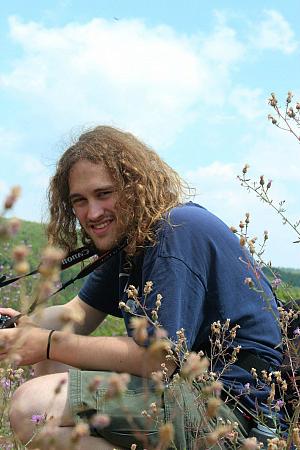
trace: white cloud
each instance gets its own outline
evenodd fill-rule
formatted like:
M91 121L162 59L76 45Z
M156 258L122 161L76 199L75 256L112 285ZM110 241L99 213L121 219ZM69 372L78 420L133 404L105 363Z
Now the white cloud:
M246 189L241 187L236 175L241 173L243 164L223 164L218 160L209 165L199 167L185 174L185 178L196 191L195 201L201 204L219 217L229 226L233 225L238 228L239 221L244 220L246 211L250 213L249 237L258 236L258 245L263 242L263 233L266 228L269 232L269 242L264 257L265 262L271 261L274 266L299 267L299 249L296 244L291 244L297 237L291 228L282 224L282 220L271 207L259 200L253 192L249 193ZM294 206L290 202L292 198L284 183L277 179L271 188L270 195L274 200L288 198L287 206ZM253 174L250 167L249 176L252 180L259 180L259 174L255 173ZM297 217L293 213L293 208L290 208L289 218L296 221Z
M221 14L216 14L217 23L213 32L203 40L202 54L210 60L214 61L218 68L222 67L227 69L244 58L246 49L244 45L238 38L235 30L227 25L225 16Z
M294 182L300 183L300 175L299 171L300 163L300 145L296 138L288 133L277 128L269 122L262 136L257 136L251 147L247 149L247 160L252 167L260 167L263 172L270 178L278 181L283 184Z
M49 28L34 22L24 23L14 17L10 19L10 32L12 38L24 51L15 62L14 69L10 72L0 74L0 84L4 89L14 91L28 103L29 114L35 114L52 126L59 123L62 130L78 124L110 123L131 130L156 146L168 146L188 123L195 120L204 101L211 102L211 91L220 97L228 86L228 76L233 64L243 56L243 48L233 30L224 24L219 24L213 32L205 37L180 35L167 26L148 27L139 20L108 21L103 19L94 19L85 24L71 23L60 28Z
M207 180L207 179L212 180L220 177L224 180L232 180L236 169L234 164L224 164L219 161L216 161L208 166L201 166L196 169L197 170L189 171L186 174L187 178L192 182L204 179Z
M265 102L262 96L262 90L258 88L254 89L250 89L242 86L238 86L233 89L230 95L229 100L230 104L234 107L239 115L251 120L259 118L265 114L265 110L264 106Z
M47 188L49 181L49 172L46 166L38 159L32 155L26 154L20 158L22 162L22 166L24 173L30 177L31 183L33 186L38 187L45 189Z
M258 25L253 26L251 41L254 46L259 49L266 50L264 49L278 50L286 54L291 54L297 49L298 43L295 38L295 35L290 25L287 21L278 11L272 10L264 10L264 17Z

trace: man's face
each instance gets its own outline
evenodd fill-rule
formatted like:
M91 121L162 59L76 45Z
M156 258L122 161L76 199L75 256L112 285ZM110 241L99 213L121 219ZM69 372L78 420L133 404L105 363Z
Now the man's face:
M75 214L81 225L100 251L107 251L117 245L122 233L117 224L115 207L118 195L117 194L115 184L106 166L102 163L93 163L84 159L74 164L69 174L69 181L70 200Z

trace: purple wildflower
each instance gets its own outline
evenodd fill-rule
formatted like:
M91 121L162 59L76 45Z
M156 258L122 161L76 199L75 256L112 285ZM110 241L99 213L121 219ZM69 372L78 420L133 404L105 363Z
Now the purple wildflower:
M31 420L33 422L37 425L41 423L42 422L44 422L46 418L45 414L35 414L37 415L32 415Z
M275 410L278 411L283 407L285 403L284 402L284 401L280 399L281 400L277 400L275 406Z
M294 335L296 336L300 336L300 329L298 326L293 332Z
M271 282L273 288L275 289L279 287L281 285L282 281L280 278L275 278L272 282L272 284Z
M4 378L2 379L1 380L1 385L4 390L9 390L11 387L11 383L9 379L5 378Z

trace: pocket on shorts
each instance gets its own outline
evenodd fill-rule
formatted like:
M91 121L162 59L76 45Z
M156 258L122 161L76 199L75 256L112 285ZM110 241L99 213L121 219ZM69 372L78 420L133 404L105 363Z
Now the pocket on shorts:
M128 448L134 443L137 444L137 449L142 448L155 447L158 442L158 431L161 424L164 423L164 412L161 401L161 394L156 392L154 383L150 380L144 379L131 375L127 390L120 395L109 398L108 393L109 380L113 373L109 372L81 371L73 369L70 372L70 383L69 398L71 408L76 420L81 419L88 420L95 413L108 415L110 419L109 425L101 430L91 426L91 433L95 436L100 436L117 446ZM100 380L98 388L91 391L90 387L96 377ZM157 411L153 414L154 403L155 403ZM146 413L152 414L149 418Z

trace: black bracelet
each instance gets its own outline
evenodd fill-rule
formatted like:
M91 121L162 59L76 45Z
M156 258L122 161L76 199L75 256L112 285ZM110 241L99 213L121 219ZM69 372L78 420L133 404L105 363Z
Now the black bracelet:
M51 340L52 334L57 330L51 330L48 336L47 350L46 355L47 355L47 359L51 360L50 359L50 352Z

